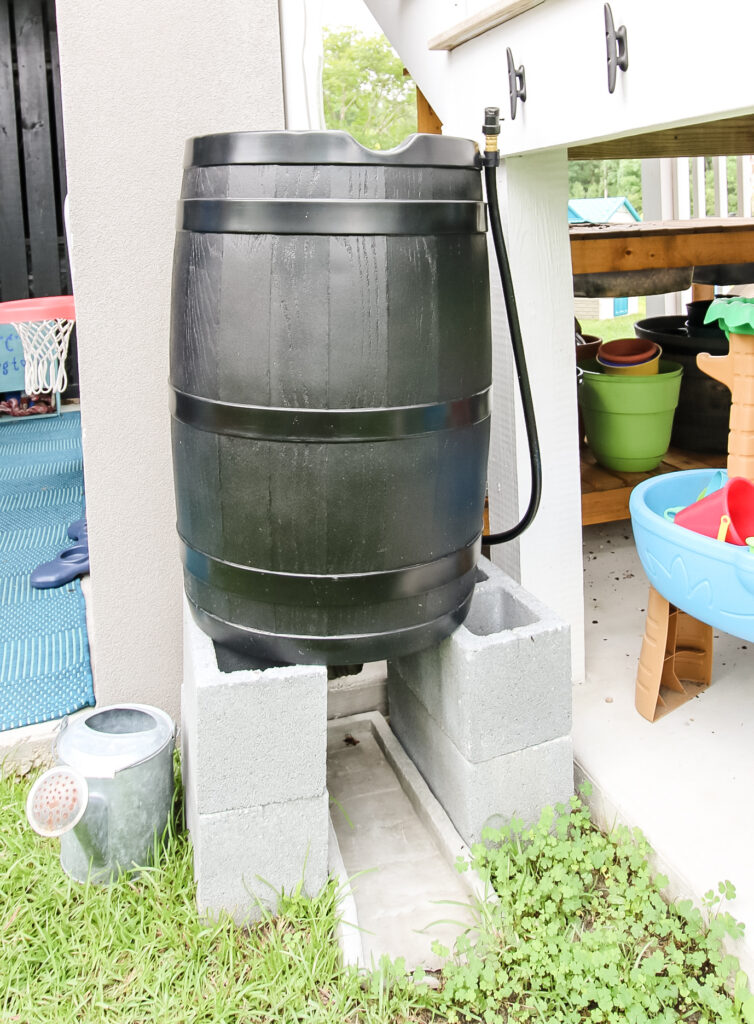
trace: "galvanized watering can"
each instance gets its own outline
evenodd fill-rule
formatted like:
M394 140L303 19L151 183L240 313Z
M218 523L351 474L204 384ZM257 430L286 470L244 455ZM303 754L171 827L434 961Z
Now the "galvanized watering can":
M66 873L78 881L108 883L122 873L150 863L155 843L167 825L174 792L173 757L175 726L169 715L155 707L126 703L94 710L73 720L64 719L53 749L57 765L41 775L30 791L26 809L30 824L41 836L61 836L61 865Z

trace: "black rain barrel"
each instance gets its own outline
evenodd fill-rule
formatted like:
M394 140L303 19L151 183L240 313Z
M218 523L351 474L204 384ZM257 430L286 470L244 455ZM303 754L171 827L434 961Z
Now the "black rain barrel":
M486 224L476 146L471 140L415 135L391 152L369 151L341 132L243 132L195 138L187 146L174 261L171 339L171 406L175 488L186 592L196 621L213 639L248 655L271 661L345 664L392 657L430 646L451 633L464 619L472 596L483 516L489 433L491 358Z

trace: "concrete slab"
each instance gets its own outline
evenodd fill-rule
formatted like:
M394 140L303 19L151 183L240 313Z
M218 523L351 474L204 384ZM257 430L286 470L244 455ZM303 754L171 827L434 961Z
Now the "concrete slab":
M361 935L363 963L377 962L382 955L405 957L408 967L437 968L442 962L430 949L434 938L451 947L457 936L473 923L469 902L482 886L470 873L459 874L454 867L456 857L469 852L378 712L334 721L328 727L328 785L331 801L331 815L344 867L351 881ZM447 906L449 899L465 905Z
M634 709L634 685L644 627L648 585L636 553L629 521L584 528L587 682L574 688L573 740L578 776L587 776L595 787L591 802L597 819L606 828L617 820L641 828L656 852L656 864L670 879L670 895L697 898L721 880L730 879L737 888L737 898L727 909L747 926L743 941L732 947L751 978L754 967L754 872L751 865L754 846L754 816L750 812L754 759L751 729L754 718L754 651L750 643L716 632L712 682L708 690L656 722L648 723Z
M0 765L3 773L12 773L22 777L38 767L47 767L53 763L52 749L55 737L60 726L61 720L52 721L0 732Z

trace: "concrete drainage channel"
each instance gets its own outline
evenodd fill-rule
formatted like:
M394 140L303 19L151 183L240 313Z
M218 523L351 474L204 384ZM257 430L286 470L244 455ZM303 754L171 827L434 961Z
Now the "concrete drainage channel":
M431 949L434 938L451 948L460 931L472 926L471 899L484 896L482 884L472 872L458 873L454 866L458 856L468 858L468 850L446 814L378 711L330 722L328 729L327 780L331 803L332 839L329 862L352 903L342 907L341 945L348 960L368 965L377 964L381 956L404 957L409 967L437 968L442 960Z
M516 815L532 822L544 805L567 800L573 790L569 628L494 565L483 559L468 622L435 648L388 664L390 727L378 711L332 719L328 725L327 669L316 665L220 671L214 646L186 612L182 732L187 819L194 846L198 907L208 917L226 909L240 921L258 917L260 904L275 908L275 891L292 889L303 876L306 891L315 892L331 873L345 883L340 938L346 960L371 965L383 954L405 957L408 966L437 967L431 940L452 946L455 936L472 924L471 898L481 892L478 878L455 871L455 860L489 823L498 824ZM330 714L352 711L360 688L337 681L330 689ZM385 695L378 667L369 666L363 677L369 707L380 707Z

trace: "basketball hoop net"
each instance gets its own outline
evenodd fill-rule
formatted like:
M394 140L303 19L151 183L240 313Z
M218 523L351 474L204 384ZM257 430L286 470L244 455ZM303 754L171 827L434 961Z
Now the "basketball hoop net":
M59 296L0 303L0 323L9 323L15 328L21 339L24 354L25 390L28 395L63 392L68 384L65 363L71 331L75 321L74 301L72 296Z

